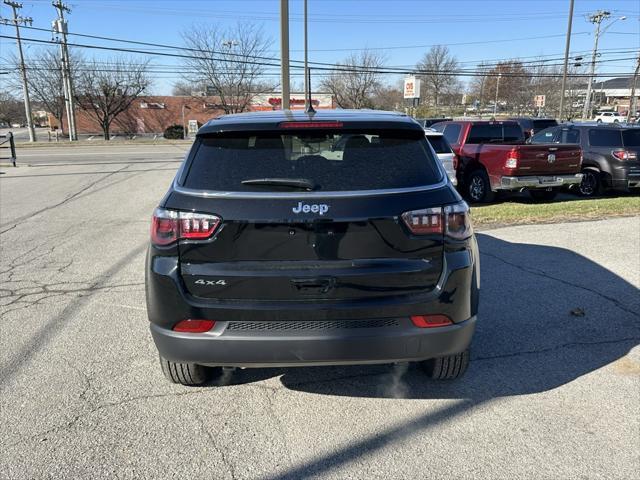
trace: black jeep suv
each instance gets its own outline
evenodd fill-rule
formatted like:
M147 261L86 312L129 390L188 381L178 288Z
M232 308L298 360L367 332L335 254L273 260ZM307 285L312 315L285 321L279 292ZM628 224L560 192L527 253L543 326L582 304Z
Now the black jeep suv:
M171 381L188 385L204 383L213 367L251 367L356 364L420 361L433 379L456 378L465 372L478 309L479 275L478 251L467 207L450 182L417 122L399 113L331 110L314 113L279 111L221 116L203 126L170 188L153 215L146 269L147 306L152 336L159 351L162 370Z

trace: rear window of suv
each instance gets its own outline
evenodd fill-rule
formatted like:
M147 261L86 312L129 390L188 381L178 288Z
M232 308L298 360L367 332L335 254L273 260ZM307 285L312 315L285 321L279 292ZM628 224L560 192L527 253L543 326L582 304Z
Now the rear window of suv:
M422 132L390 130L386 131L366 130L360 131L311 130L303 132L247 132L219 134L197 138L182 185L188 188L218 191L262 192L267 191L292 191L291 187L254 181L264 179L286 179L311 183L314 191L340 191L409 188L434 184L441 180L441 173Z

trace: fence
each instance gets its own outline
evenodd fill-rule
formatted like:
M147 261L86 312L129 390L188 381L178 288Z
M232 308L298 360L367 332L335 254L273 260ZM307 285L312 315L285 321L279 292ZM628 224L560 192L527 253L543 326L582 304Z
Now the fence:
M16 156L15 143L14 138L12 132L9 132L5 135L0 135L0 149L9 149L10 157L3 157L5 156L0 157L0 160L10 160L15 168L16 166Z

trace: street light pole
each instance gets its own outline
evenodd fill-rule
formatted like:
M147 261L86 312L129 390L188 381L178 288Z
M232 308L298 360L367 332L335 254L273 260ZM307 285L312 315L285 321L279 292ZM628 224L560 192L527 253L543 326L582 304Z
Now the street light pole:
M497 78L496 89L496 93L495 98L493 115L495 116L497 112L497 106L499 90L499 86L500 82L501 74L498 74Z
M289 9L288 0L281 0L280 3L281 39L281 70L282 104L282 109L287 111L290 107L290 93L289 56Z
M307 0L304 0L304 84L305 106L305 111L308 112L311 106L310 91L310 79L308 69L308 11Z
M561 86L560 104L558 120L562 121L563 115L566 86L567 75L568 67L568 60L569 56L572 25L573 16L574 8L574 0L570 0L568 22L566 39L564 61L563 74Z

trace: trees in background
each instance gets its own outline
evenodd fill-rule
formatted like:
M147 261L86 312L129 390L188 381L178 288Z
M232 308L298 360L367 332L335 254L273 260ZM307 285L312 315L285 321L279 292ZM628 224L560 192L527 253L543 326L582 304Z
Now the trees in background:
M421 103L434 106L436 110L442 102L443 96L459 92L461 86L456 73L459 68L458 62L455 56L451 54L450 50L445 45L435 45L430 48L416 65L418 72L417 77L422 80L421 95ZM451 99L447 102L451 104Z
M346 59L337 63L337 69L321 80L320 88L334 95L337 106L341 108L375 108L374 99L383 87L383 76L378 70L383 66L385 58L380 54L369 50L364 50L359 53L350 54Z
M147 91L151 84L148 72L148 61L140 62L135 62L119 56L109 61L107 68L96 60L88 61L78 73L75 93L77 105L99 124L106 140L110 140L110 128L115 119L128 109L136 99Z
M10 125L15 123L18 124L22 124L26 123L26 120L24 104L22 100L15 97L5 90L0 90L0 123Z
M203 85L215 96L219 97L220 107L226 113L236 113L246 111L255 95L273 90L277 85L265 79L266 66L264 59L260 59L268 54L272 43L265 35L261 27L249 23L239 23L232 29L221 29L216 26L203 25L192 27L182 33L183 40L188 49L188 58L184 59L184 79L187 85ZM179 85L182 91L186 91L184 85Z

